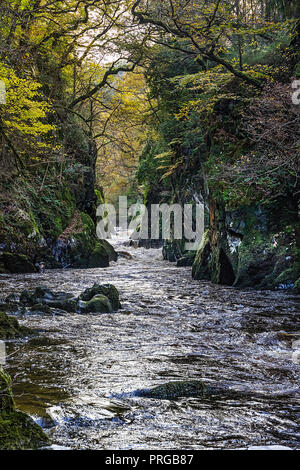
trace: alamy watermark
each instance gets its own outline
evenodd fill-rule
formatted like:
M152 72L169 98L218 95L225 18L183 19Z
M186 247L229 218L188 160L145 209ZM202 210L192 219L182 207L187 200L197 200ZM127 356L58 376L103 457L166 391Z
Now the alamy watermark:
M5 365L6 363L6 351L5 342L0 340L0 367Z
M0 80L0 104L6 104L6 86L4 82L5 81Z
M292 87L295 91L292 94L292 101L294 105L300 105L300 80L294 80L292 83Z
M117 217L119 222L118 225L122 231L131 231L131 240L186 240L186 244L185 248L190 251L197 250L204 234L204 207L201 203L193 204L184 204L183 206L179 204L152 204L149 210L143 203L137 203L128 207L128 201L126 196L119 198L119 206L117 211L114 205L108 204L103 204L98 207L97 211L97 215L100 219L97 225L97 235L99 239L110 239L115 233L115 229L117 225Z

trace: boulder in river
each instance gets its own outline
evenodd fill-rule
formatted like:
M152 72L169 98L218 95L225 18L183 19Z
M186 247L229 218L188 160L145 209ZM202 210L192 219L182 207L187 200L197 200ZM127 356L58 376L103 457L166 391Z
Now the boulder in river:
M37 305L41 305L48 306L47 313L49 313L49 308L53 308L63 310L69 312L75 312L77 305L77 300L75 296L71 293L60 292L54 293L49 289L43 286L38 286L32 294L27 290L22 292L20 298L20 302L24 305L28 307L33 307ZM43 309L35 309L41 311Z
M176 381L174 382L170 382L163 384L151 389L146 389L138 390L135 395L148 398L163 399L176 399L182 397L203 397L207 394L209 390L207 386L201 381Z
M98 294L88 301L83 301L81 299L78 303L78 307L81 313L111 313L113 312L113 308L109 299L105 295L99 294Z
M91 300L97 295L102 295L106 296L109 300L112 306L113 310L117 310L121 307L119 297L119 293L115 286L111 284L105 284L101 285L97 284L94 284L92 288L87 289L79 296L79 300L82 301L87 302Z
M30 329L26 327L20 325L16 318L8 316L5 312L0 312L0 338L1 340L10 339L27 336L34 333L33 330Z
M15 313L19 312L28 313L54 314L62 315L66 312L73 313L77 312L82 313L110 313L118 310L121 306L119 298L119 293L115 286L111 284L95 284L90 288L86 289L78 298L73 293L61 292L55 292L44 286L40 286L36 287L35 291L30 291L26 290L22 292L20 296L14 296L11 298L12 302L7 302L11 296L5 300L0 302L0 306L3 310Z

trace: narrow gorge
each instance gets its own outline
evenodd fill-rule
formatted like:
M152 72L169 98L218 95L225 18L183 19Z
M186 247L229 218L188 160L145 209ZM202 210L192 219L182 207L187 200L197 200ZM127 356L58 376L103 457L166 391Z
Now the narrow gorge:
M299 449L300 285L299 152L300 112L300 9L297 1L210 1L95 1L1 0L0 11L0 450L134 450ZM201 225L202 233L193 250L190 235ZM122 200L131 208L123 221L120 206ZM161 210L154 237L153 209ZM191 208L190 228L184 213L187 207ZM108 238L101 236L99 226L111 233ZM164 221L164 209L170 212ZM165 222L169 236L164 236Z

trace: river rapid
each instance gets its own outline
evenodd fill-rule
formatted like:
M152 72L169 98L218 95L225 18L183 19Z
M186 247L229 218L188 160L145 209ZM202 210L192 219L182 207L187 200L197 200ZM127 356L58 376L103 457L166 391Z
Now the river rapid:
M43 285L55 290L78 294L95 283L113 283L120 291L122 308L118 313L93 315L67 314L63 316L23 315L18 318L21 324L38 330L39 336L6 343L7 362L5 369L12 375L14 391L18 408L28 413L42 426L52 439L53 448L88 449L246 449L252 446L281 445L300 450L300 402L299 398L300 342L299 296L286 292L242 290L191 280L191 268L180 268L162 260L161 250L134 249L122 246L123 241L114 241L118 248L131 253L133 259L121 258L107 269L69 270L48 271L44 274L0 276L1 297ZM226 389L227 394L204 398L186 397L175 400L164 400L137 396L135 391L174 381L184 381L199 380Z

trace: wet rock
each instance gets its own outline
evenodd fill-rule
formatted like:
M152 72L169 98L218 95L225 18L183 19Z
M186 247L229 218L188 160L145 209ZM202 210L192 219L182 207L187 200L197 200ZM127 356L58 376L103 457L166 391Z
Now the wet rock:
M76 211L70 224L52 245L52 253L56 260L65 268L85 269L88 268L104 268L109 267L109 262L118 260L114 249L107 240L98 240L96 236L96 228L95 223L88 213Z
M23 413L16 410L11 388L11 378L0 369L0 450L22 450L37 449L47 445L49 445L49 439L43 431L30 417Z
M8 316L5 312L0 312L0 339L10 339L27 336L34 333L34 331L26 327L20 325L16 318Z
M177 267L188 267L193 266L194 260L195 262L196 252L189 252L189 253L185 255L177 261Z
M158 386L152 389L138 390L135 395L149 398L164 399L176 399L182 397L204 397L208 393L209 389L203 382L199 381L179 381L175 382L171 382L164 384Z
M10 303L15 303L19 301L19 296L17 294L13 293L14 294L11 294L5 298L5 302L9 304Z
M171 262L176 262L183 257L184 249L184 242L181 240L175 240L173 241L165 241L163 247L163 258L168 261Z
M34 302L33 295L27 290L26 290L22 292L20 296L20 303L26 306L29 306L34 304Z
M79 300L82 301L87 302L97 295L102 295L106 296L109 300L112 306L113 310L117 310L121 307L119 297L119 293L115 286L111 284L106 284L102 285L94 284L92 288L87 289L79 296Z
M76 311L77 303L76 298L58 297L57 298L53 300L45 299L37 299L38 303L45 304L53 309L56 309L63 310L70 313Z
M20 254L5 252L2 256L4 266L5 270L9 271L9 272L14 274L23 273L35 273L36 269L34 265L29 259L27 256Z
M115 263L118 259L118 254L115 250L113 246L106 240L101 240L101 243L102 245L105 249L109 257L109 261L114 261Z
M31 309L31 311L40 311L46 313L50 313L50 308L55 309L63 310L67 312L76 312L77 300L73 294L69 293L61 292L54 293L49 289L43 286L38 286L32 294L28 291L22 291L20 298L20 302L24 305L31 307ZM32 307L36 306L35 310ZM47 306L44 309L43 306Z
M80 313L111 313L113 312L113 308L111 304L109 298L104 295L100 294L95 296L90 300L88 301L84 301L80 300L78 303L78 306Z
M36 304L31 307L30 311L34 313L42 313L51 314L51 309L48 305L42 304Z
M55 298L55 294L49 289L43 286L38 286L35 290L33 298L43 298L47 299L52 300Z
M129 260L133 260L133 256L129 253L124 251L119 251L117 252L118 256L125 258Z

